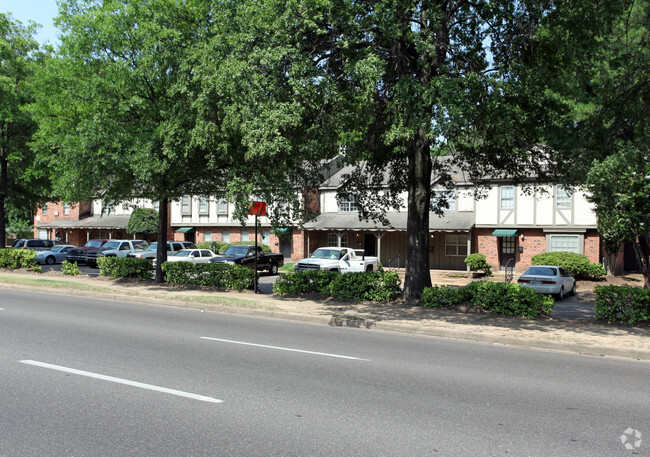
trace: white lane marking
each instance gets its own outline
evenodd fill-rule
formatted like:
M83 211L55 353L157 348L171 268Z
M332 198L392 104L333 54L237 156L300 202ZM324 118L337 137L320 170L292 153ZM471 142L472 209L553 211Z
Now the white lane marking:
M297 349L265 345L245 342L236 341L224 339L215 338L207 337L200 337L203 339L224 342L243 345L265 348L288 351L309 354L316 355L339 358L362 361L370 361L370 359L366 359L348 356L326 353L309 351Z
M183 397L206 402L217 403L223 402L222 400L172 389L146 384L119 378L99 374L70 368L60 366L31 360L21 360L20 363L78 375L131 386L155 391Z

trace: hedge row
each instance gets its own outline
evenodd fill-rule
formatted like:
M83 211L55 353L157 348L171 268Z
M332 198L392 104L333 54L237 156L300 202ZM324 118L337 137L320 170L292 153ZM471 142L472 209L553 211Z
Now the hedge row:
M101 275L116 278L127 278L148 279L152 277L153 273L153 267L151 259L147 259L112 257L99 257L97 262Z
M575 253L563 252L548 252L538 254L532 257L532 265L552 265L561 267L578 279L592 279L602 277L606 275L606 269L599 263L592 264L585 255Z
M25 268L32 269L36 268L37 264L35 260L35 251L30 249L19 249L5 248L0 250L0 268L15 269Z
M240 292L247 288L252 288L254 282L255 274L252 269L239 265L197 264L186 262L163 262L162 269L165 274L165 280L169 283L175 285L189 285L204 286L228 289L234 289Z
M278 277L273 286L274 293L281 295L306 294L313 292L317 292L337 298L348 298L358 301L388 301L395 300L401 293L401 281L397 273L375 272L366 272L341 274L336 272L326 271L303 271L283 274Z
M641 322L650 322L650 290L638 288L615 286L597 286L595 289L596 294L595 311L595 319L605 319L611 322L619 322L629 324L633 324Z
M436 286L424 290L421 299L424 307L452 307L465 302L469 302L490 312L508 316L517 316L529 318L539 317L542 313L549 314L554 306L554 301L552 297L536 293L533 289L522 287L516 284L481 281L477 281L462 287Z
M208 241L194 243L198 249L212 249L212 244L216 242L216 249L213 251L217 254L223 254L230 246L239 245L254 245L254 241L243 241L228 243L229 242L216 241L212 242ZM258 243L258 246L260 246L264 252L270 253L271 251L270 246L263 244Z

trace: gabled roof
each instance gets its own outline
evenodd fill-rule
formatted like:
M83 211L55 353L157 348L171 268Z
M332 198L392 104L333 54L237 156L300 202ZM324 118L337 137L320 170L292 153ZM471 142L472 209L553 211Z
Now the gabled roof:
M365 221L360 221L358 217L358 213L350 212L352 213L325 213L320 215L313 220L304 224L305 230L325 230L329 231L340 230L398 231L404 231L407 227L407 212L391 212L385 213L390 225L386 225L371 220ZM450 212L441 217L434 214L430 214L429 231L444 231L448 232L461 231L469 231L474 225L474 212Z

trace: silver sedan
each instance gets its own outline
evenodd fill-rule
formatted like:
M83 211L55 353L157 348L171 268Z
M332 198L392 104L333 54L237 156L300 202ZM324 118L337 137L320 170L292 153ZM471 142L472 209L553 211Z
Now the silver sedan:
M576 282L574 277L561 267L549 265L532 266L523 274L519 278L517 282L520 286L532 288L538 293L549 294L555 295L561 300L567 294L574 295L576 291Z
M70 249L77 248L76 246L70 245L57 245L45 251L36 251L36 255L35 259L37 263L41 264L45 264L52 265L56 263L60 263L66 259L67 253Z

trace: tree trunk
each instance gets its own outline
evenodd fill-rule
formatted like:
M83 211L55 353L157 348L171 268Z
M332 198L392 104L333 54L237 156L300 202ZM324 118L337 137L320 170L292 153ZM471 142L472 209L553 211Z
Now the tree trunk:
M429 218L431 186L430 182L432 169L429 144L426 137L426 127L420 127L415 138L407 144L408 167L408 205L407 228L407 252L405 278L403 296L407 302L413 302L419 300L423 289L431 286L428 243L429 231Z
M162 264L167 261L167 249L166 245L167 241L167 231L168 205L169 199L166 197L159 201L159 210L158 214L159 218L159 228L157 238L157 259L155 275L155 283L164 283L164 277L162 269Z
M0 145L0 248L4 248L6 240L6 211L5 204L8 188L8 161L7 157L8 155L6 147ZM0 132L0 142L8 145L7 131L3 128Z
M650 267L649 263L650 259L650 241L647 235L637 233L635 241L633 246L634 246L635 253L641 269L644 279L644 289L650 289Z

